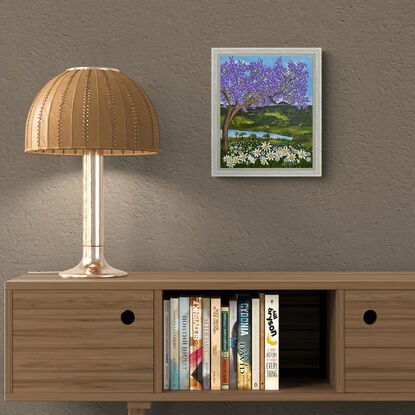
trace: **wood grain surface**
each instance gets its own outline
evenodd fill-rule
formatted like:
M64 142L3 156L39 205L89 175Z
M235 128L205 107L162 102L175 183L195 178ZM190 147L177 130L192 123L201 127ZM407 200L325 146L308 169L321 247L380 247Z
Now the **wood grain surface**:
M6 287L16 289L22 288L49 289L56 289L58 284L59 289L68 288L124 290L125 289L150 289L173 290L214 290L218 289L225 290L272 290L276 289L295 290L313 290L356 289L415 289L415 272L410 272L130 272L127 277L101 280L97 279L68 279L64 280L56 274L26 274L12 279L6 282Z
M6 325L5 329L6 371L6 400L20 401L25 400L41 401L80 400L145 402L160 401L209 401L370 400L414 400L415 382L415 273L211 273L133 273L125 278L101 281L93 280L64 280L55 275L25 275L6 282ZM162 299L165 292L235 291L240 290L277 290L281 296L281 369L283 374L280 391L162 391ZM377 312L377 320L372 326L363 322L363 313L370 308ZM120 316L124 310L132 310L136 320L129 325L123 323Z
M66 392L153 392L153 291L65 290L19 290L13 293L13 361L12 382L13 392L41 393ZM135 321L127 326L121 320L121 312L129 310L135 314Z

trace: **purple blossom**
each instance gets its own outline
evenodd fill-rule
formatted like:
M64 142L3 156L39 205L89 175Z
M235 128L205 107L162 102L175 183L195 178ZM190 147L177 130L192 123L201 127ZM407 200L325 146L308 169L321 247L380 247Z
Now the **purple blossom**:
M306 66L303 62L296 63L289 61L286 68L283 66L280 57L272 67L265 66L261 58L254 62L246 62L230 57L228 61L222 63L220 67L220 80L221 104L226 108L231 107L238 111L241 109L246 112L248 107L253 108L267 106L273 102L277 103L283 100L292 105L297 105L297 109L307 108L308 103L307 92L307 86L308 72L305 70Z

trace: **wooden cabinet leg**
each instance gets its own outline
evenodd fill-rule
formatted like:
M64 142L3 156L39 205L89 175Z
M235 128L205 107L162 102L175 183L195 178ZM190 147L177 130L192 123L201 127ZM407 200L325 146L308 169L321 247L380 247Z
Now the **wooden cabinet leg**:
M128 415L147 415L147 413L148 409L140 408L128 408Z
M128 415L147 415L147 411L151 408L151 402L128 402Z

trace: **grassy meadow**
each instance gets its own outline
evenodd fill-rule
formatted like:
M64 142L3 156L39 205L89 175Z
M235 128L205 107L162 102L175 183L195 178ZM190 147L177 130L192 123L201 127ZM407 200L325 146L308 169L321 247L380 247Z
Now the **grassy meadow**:
M312 105L305 109L299 110L294 106L280 102L280 104L272 106L250 109L245 113L241 111L233 118L229 128L235 130L240 130L254 133L259 132L274 133L285 136L293 137L293 143L295 143L312 146ZM225 109L221 108L221 128L222 128L225 115Z
M221 167L236 168L312 168L312 107L310 106L306 109L299 110L294 106L284 103L276 105L253 109L249 109L246 113L240 112L234 117L229 127L230 130L237 130L244 131L246 135L235 137L230 135L228 139L228 152L221 151ZM255 135L255 132L260 133L276 134L292 138L292 140ZM225 110L221 108L221 129L224 123Z

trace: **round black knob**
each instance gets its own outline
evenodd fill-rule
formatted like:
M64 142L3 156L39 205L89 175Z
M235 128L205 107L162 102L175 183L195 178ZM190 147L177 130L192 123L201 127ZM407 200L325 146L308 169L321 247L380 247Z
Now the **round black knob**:
M368 310L364 313L363 318L364 322L369 325L371 325L375 323L377 318L377 313L373 310Z
M121 320L124 324L129 325L133 323L135 319L135 317L134 312L133 312L130 310L125 310L121 315Z

